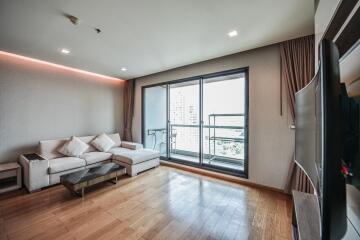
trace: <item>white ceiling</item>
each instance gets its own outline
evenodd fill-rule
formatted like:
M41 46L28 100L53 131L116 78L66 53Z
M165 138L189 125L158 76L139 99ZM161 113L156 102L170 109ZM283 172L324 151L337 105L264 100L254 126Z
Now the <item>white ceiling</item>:
M6 51L65 65L98 73L127 79L146 75L185 65L267 45L313 33L314 13L314 0L308 0L122 0L0 0L0 50ZM75 27L62 14L65 12L81 18L81 23ZM227 37L227 32L234 29L238 30L239 36L232 38ZM64 47L71 50L71 54L67 56L60 54L59 50ZM97 34L91 27L97 27L102 30L102 34ZM121 67L125 67L129 70L123 73Z

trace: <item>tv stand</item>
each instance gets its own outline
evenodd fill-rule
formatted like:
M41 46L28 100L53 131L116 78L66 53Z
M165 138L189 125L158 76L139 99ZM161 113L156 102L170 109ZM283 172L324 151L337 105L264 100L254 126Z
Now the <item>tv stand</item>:
M347 214L348 220L347 227L347 231L343 239L360 240L360 191L353 186L347 184L346 188L347 192Z
M293 239L305 240L306 239L320 239L320 211L318 202L318 198L316 195L295 191L293 191L293 218L292 222L293 228Z
M311 194L295 191L293 191L293 218L292 222L293 228L293 239L299 240L303 239L320 239L320 211L318 201L318 196ZM341 240L360 240L360 192L354 187L350 185L347 185L347 230L345 235Z

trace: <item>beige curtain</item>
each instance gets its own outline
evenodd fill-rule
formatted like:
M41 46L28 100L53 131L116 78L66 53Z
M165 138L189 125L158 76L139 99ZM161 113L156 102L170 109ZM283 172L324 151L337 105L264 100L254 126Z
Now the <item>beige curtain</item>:
M290 111L293 121L295 120L295 93L308 84L314 76L315 53L314 42L314 35L303 37L297 39L291 40L281 43L280 48L281 70L281 81L285 83L289 106ZM292 161L289 171L287 183L285 187L286 192L290 193L292 189L305 192L313 192L310 182L304 172L298 167L294 161Z
M134 97L135 83L135 79L131 79L133 80L129 80L125 81L124 92L124 96L123 100L124 106L124 127L123 140L130 141L132 141L132 123L134 108Z

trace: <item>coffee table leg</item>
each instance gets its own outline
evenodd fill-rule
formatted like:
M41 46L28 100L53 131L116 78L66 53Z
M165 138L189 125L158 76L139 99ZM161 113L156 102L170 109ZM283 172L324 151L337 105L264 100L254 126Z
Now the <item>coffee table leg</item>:
M70 193L71 195L79 197L82 197L83 195L81 191L77 191L71 190Z
M118 178L117 174L116 172L115 177L114 179L107 180L110 182L116 185L117 184Z
M84 198L84 193L85 195L84 188L82 188L81 193L82 198Z
M116 185L117 183L117 177L115 177L115 179L108 180L108 182L112 182L111 183Z

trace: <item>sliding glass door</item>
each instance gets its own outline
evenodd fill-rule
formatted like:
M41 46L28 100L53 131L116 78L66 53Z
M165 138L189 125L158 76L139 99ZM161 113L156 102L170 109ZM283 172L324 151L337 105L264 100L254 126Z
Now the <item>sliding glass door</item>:
M167 157L167 93L167 85L160 85L155 87L147 88L143 89L143 142L145 148L153 149L159 151L162 157Z
M174 84L170 84L169 93L169 148L170 158L181 160L192 163L199 164L200 128L199 130L200 116L200 100L199 96L200 82L198 79L193 81L187 81Z
M178 81L143 87L143 142L145 147L160 151L162 159L213 170L247 177L248 155L248 85L247 68L206 75Z
M203 164L213 168L218 168L226 170L243 172L245 170L246 134L246 91L245 73L239 73L230 75L206 78L203 82L203 118L204 124L203 133Z

